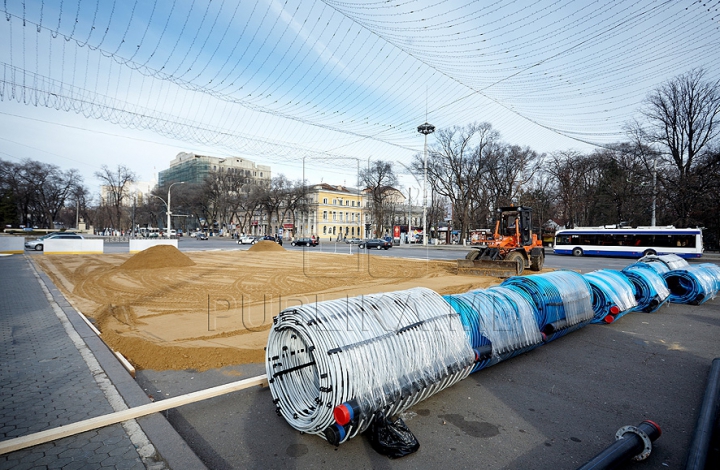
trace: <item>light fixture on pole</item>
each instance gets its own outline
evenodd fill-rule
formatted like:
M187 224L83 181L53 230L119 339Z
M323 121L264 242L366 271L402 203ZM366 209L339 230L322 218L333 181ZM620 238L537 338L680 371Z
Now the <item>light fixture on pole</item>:
M170 185L168 189L167 204L167 236L168 240L170 238L171 222L171 213L172 215L170 203L171 201L171 188L176 184L183 184L186 182L175 182Z
M424 171L423 190L423 245L427 246L428 233L427 230L427 162L427 136L435 131L435 127L427 122L417 127L419 133L423 134L425 139L424 144L424 162L423 167Z

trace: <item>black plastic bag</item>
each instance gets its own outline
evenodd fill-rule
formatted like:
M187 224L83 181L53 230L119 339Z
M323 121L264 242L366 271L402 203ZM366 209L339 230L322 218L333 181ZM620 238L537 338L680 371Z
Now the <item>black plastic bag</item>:
M419 449L420 445L416 438L405 424L403 420L399 418L394 422L384 416L377 416L373 421L369 429L369 437L372 448L377 452L393 459L400 458L413 453Z

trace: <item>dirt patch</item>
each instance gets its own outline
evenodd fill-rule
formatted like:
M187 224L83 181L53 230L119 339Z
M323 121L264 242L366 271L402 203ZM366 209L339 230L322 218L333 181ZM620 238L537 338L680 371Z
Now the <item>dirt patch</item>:
M263 240L257 242L250 247L248 251L254 252L281 251L288 251L277 243L269 240Z
M75 307L94 321L106 343L123 354L136 368L162 370L206 369L252 362L264 362L263 353L272 319L282 309L311 302L406 289L418 286L428 287L442 294L457 293L498 284L499 278L457 274L455 262L405 259L354 253L335 254L317 251L288 251L268 240L273 251L229 251L182 253L170 246L157 246L137 254L59 255L32 258L53 280Z
M194 266L195 264L188 256L179 251L176 247L169 245L156 245L140 252L134 255L120 266L119 269L124 270L140 270L155 269L171 267L183 267Z

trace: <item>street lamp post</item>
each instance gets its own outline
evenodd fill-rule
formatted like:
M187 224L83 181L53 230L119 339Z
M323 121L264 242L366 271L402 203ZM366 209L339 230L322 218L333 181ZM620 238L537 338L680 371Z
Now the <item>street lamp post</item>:
M653 181L652 186L653 184L652 191L652 207L651 226L656 227L656 197L657 167L657 156L653 161Z
M176 184L183 184L186 182L175 182L170 185L168 189L167 204L167 236L168 240L170 238L171 220L171 204L170 206L171 200L171 188Z
M418 132L424 135L424 162L423 166L424 170L423 191L423 245L427 246L428 233L427 230L427 162L427 136L435 131L435 127L427 122L417 127Z

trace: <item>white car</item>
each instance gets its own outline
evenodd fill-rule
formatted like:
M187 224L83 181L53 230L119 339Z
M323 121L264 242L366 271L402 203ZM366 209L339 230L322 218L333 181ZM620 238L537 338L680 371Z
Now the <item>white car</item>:
M27 249L38 251L43 251L44 247L44 241L48 239L84 239L81 235L75 233L69 232L56 232L44 236L34 240L27 241L24 245L26 250Z
M254 244L257 242L257 238L253 236L246 235L239 238L237 242L239 244Z

